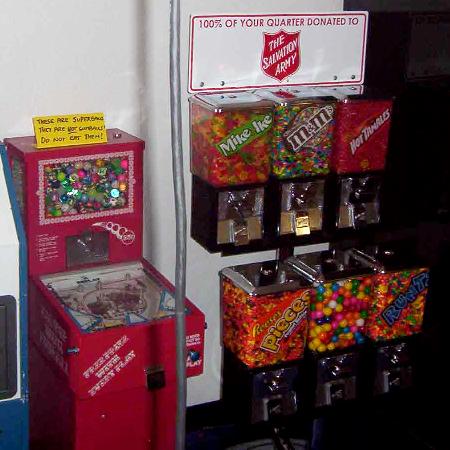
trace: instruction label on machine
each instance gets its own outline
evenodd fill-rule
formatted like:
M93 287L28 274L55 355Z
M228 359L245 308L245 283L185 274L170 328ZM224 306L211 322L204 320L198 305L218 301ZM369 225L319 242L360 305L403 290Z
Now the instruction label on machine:
M268 15L208 15L191 16L189 71L189 92L230 90L297 85L356 85L363 84L368 20L368 12L348 12L342 13L292 14Z
M36 139L36 145L37 149L100 143L107 142L107 136L103 113L85 113L78 114L51 116L34 117L33 122Z

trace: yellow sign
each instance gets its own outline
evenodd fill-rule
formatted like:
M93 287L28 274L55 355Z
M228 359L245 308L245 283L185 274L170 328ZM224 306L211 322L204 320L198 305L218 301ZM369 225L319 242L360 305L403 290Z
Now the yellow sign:
M103 113L87 113L85 114L77 114L54 116L34 117L33 122L36 139L36 146L38 149L54 147L58 147L107 142L107 136Z

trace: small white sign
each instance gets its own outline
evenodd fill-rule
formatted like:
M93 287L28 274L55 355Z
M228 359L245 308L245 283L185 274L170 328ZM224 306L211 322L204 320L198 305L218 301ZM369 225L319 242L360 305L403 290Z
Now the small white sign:
M363 84L368 20L368 12L346 12L340 13L260 15L208 15L191 17L189 70L189 92L230 90L299 85L354 85Z

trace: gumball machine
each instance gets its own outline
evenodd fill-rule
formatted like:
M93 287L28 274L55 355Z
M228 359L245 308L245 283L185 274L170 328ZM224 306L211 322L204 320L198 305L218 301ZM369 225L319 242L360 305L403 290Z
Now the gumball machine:
M31 438L36 448L78 450L94 450L105 447L112 449L170 449L175 447L176 376L175 355L174 287L142 257L142 215L143 141L118 129L108 130L108 143L36 150L33 137L6 139L8 155L29 241L30 293L30 424ZM204 315L186 298L186 318L187 376L194 376L203 372Z
M337 102L336 120L331 165L331 169L334 175L335 194L336 198L335 211L335 219L330 221L330 229L341 234L354 231L369 230L381 222L380 208L383 177L383 171L385 167L389 141L389 135L392 112L392 99L371 98L369 94L359 96L346 97Z
M212 94L198 95L190 98L191 150L191 171L193 175L192 190L192 205L191 236L209 251L226 251L231 252L254 249L261 245L265 234L264 223L265 189L263 185L268 179L270 170L270 155L272 136L273 120L271 103L260 98L248 91L230 94Z
M0 450L25 450L29 448L28 437L28 415L29 409L28 388L27 293L26 240L5 149L0 142L0 204L2 208L0 215L0 265L2 269L0 288Z
M124 254L128 260L141 258L142 248L142 158L144 146L143 141L120 130L108 130L108 143L37 150L34 136L5 139L6 146L27 236L29 240L28 255L30 274L44 274L71 269L87 264L120 262L124 260Z
M310 300L308 347L310 351L309 360L312 373L311 378L315 386L315 399L314 403L316 407L337 405L343 401L360 399L364 394L363 389L364 379L366 375L364 370L366 323L373 291L372 270L349 258L346 252L335 250L317 253L313 253L299 257L304 264L319 271L324 281L313 290Z
M428 289L429 277L429 270L417 254L413 243L403 242L381 244L363 251L355 249L350 251L351 257L372 268L376 271L373 277L373 296L367 321L367 335L375 343L374 348L376 364L375 369L375 380L374 393L379 394L389 393L413 386L414 367L417 363L418 351Z

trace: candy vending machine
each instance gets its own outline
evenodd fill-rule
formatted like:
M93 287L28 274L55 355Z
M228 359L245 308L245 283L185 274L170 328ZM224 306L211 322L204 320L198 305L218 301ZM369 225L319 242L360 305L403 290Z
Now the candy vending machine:
M298 261L267 261L225 268L221 272L221 292L223 312L223 339L225 350L223 393L225 402L235 418L244 422L268 426L275 442L279 445L284 441L289 442L285 427L286 423L297 414L303 414L308 408L306 400L307 381L306 370L302 363L307 335L307 318L311 293L320 280L314 270L310 270Z
M350 251L351 257L358 260L367 267L372 267L376 271L373 276L373 296L368 313L367 326L367 335L374 343L373 348L375 364L375 380L373 390L376 395L394 393L412 387L417 370L418 357L430 275L430 271L423 259L417 255L414 244L408 241L402 242L387 243L369 247L362 250L354 249Z

